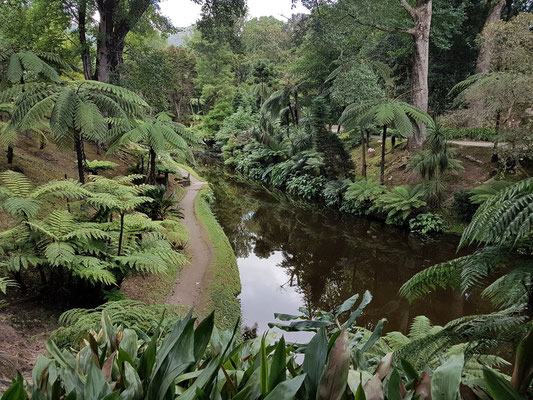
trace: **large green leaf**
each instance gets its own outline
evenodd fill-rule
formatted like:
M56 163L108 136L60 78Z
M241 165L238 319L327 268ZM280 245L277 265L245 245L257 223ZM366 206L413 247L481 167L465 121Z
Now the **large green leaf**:
M510 383L501 376L489 368L485 367L483 371L484 380L487 385L488 392L494 400L524 400L524 398L511 387Z
M464 364L464 356L462 353L457 355L453 355L443 364L434 371L431 384L431 396L432 400L456 400L458 396L461 382L461 377Z
M272 390L269 395L265 397L265 400L291 400L295 398L296 394L301 387L307 375L303 374L292 379L285 381L281 383Z
M315 398L318 385L322 376L324 370L327 357L328 341L325 329L321 328L317 334L312 338L305 351L305 357L303 365L303 370L307 375L305 382L309 398Z

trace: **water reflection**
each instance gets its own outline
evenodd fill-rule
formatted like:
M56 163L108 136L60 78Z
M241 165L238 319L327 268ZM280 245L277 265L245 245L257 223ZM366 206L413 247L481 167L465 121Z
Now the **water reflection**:
M273 312L294 313L302 306L312 311L332 309L353 294L370 290L374 298L359 323L370 327L382 317L388 318L387 330L406 331L413 317L424 314L436 324L444 324L455 317L484 311L482 302L475 296L466 297L450 291L442 291L410 304L397 296L400 286L414 274L428 266L456 257L457 237L446 237L430 242L424 242L419 237L368 219L344 218L336 214L297 205L289 201L281 201L261 187L249 183L218 168L202 171L213 185L217 200L213 208L237 255L243 288L241 299L244 323L249 326L257 323L261 333L273 319Z

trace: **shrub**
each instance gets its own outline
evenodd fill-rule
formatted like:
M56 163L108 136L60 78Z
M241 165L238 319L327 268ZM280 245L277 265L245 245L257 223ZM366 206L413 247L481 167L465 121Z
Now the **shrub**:
M476 211L479 206L473 202L471 198L473 193L467 190L459 190L454 192L454 196L453 211L461 221L466 222L470 222Z
M461 128L453 128L447 127L445 134L446 138L451 139L467 139L483 141L492 141L497 135L495 127L483 127Z
M386 224L403 224L409 217L411 215L426 204L422 199L425 193L421 186L408 187L406 186L400 186L392 188L392 190L380 196L376 201L372 209L386 214Z
M369 179L367 180L360 180L351 184L346 191L343 204L340 211L348 212L354 214L368 214L373 204L382 194L386 192L386 187L376 182Z
M443 221L441 216L436 214L430 213L425 213L417 216L409 221L409 226L411 231L423 234L439 233L443 231Z
M324 188L322 195L324 199L326 206L330 207L337 208L342 205L343 201L344 195L347 189L352 182L348 179L342 181L335 180L327 182Z
M320 177L312 177L308 175L302 175L300 176L292 177L287 183L287 192L292 195L301 197L307 200L312 200L318 198L321 194L325 184L324 178Z
M231 115L233 111L231 104L224 102L220 102L204 117L202 125L205 132L209 135L215 135L221 128L225 119Z

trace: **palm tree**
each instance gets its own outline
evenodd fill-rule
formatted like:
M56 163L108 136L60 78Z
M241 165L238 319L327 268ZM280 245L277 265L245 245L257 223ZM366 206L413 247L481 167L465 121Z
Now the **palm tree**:
M126 122L131 116L139 116L141 111L147 104L136 94L126 89L105 83L93 81L71 81L60 84L38 83L28 83L14 86L0 93L0 102L14 100L15 108L10 124L16 129L25 130L50 117L50 128L59 147L66 147L73 144L76 152L79 178L81 183L85 183L84 167L85 163L84 139L102 143L109 137L105 117L120 118Z
M376 99L360 103L352 104L345 109L338 123L344 125L347 129L360 128L367 128L371 126L377 126L382 128L382 137L381 174L380 181L384 184L387 129L394 126L397 134L403 137L413 136L415 123L431 124L433 119L425 112L405 102L395 99Z
M441 180L442 175L449 171L459 171L463 169L460 161L453 158L455 151L448 146L443 126L436 120L433 124L427 125L428 133L426 145L426 149L419 151L412 156L408 163L408 168L420 174L421 178L426 179L426 197L432 206L438 207L442 199L443 184Z
M142 143L147 145L149 149L150 167L147 183L151 185L155 184L156 178L156 157L165 155L169 152L177 152L181 155L192 160L192 154L188 146L199 142L195 136L182 124L172 121L171 114L163 112L142 121L138 121L133 129L129 130L124 129L124 126L119 125L119 132L118 137L110 148L110 152L116 151L121 145L129 143Z

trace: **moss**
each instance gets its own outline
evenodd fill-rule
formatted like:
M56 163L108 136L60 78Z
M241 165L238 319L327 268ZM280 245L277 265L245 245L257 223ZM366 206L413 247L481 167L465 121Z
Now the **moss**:
M204 310L205 314L215 311L215 321L217 326L222 329L232 329L241 315L240 301L237 297L241 291L241 285L238 266L234 252L224 232L213 214L209 203L204 195L211 189L204 187L196 198L195 205L195 210L197 218L201 221L205 228L214 247L215 257L213 264L209 268L204 286L203 300L202 303L205 304Z

